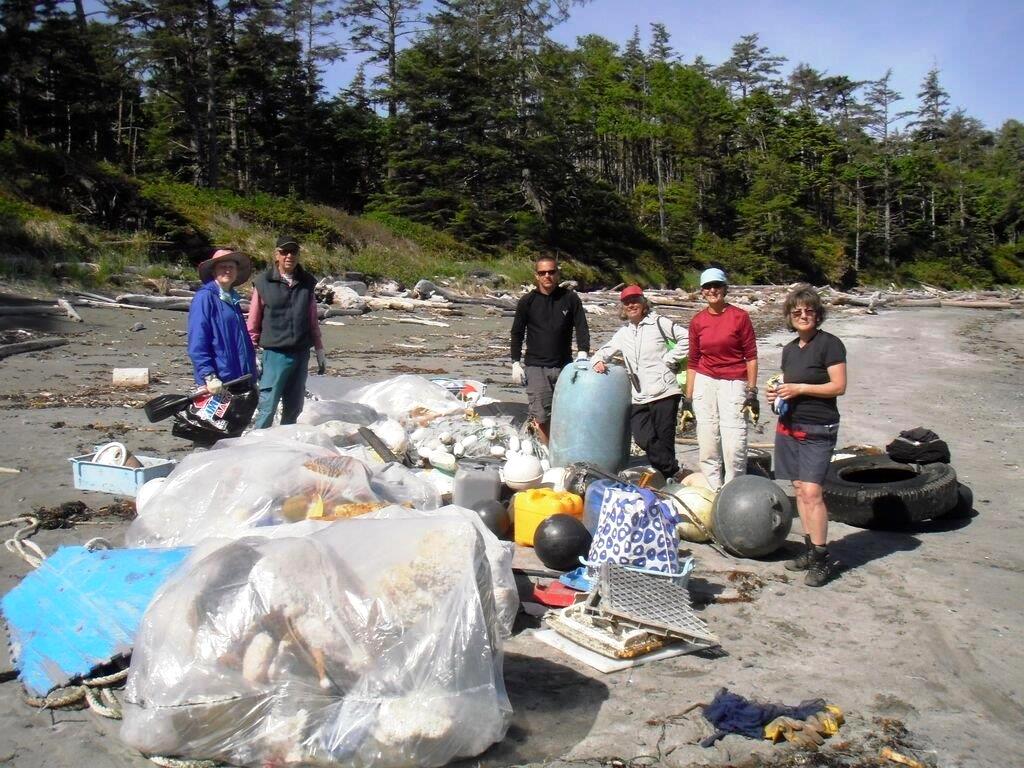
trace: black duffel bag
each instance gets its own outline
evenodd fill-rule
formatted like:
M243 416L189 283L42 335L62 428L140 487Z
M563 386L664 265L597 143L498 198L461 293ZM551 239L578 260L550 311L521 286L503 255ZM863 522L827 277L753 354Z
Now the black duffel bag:
M912 429L901 432L899 436L886 446L886 452L891 459L898 462L915 464L950 463L951 457L949 448L946 442L940 439L938 435L931 431L922 427Z

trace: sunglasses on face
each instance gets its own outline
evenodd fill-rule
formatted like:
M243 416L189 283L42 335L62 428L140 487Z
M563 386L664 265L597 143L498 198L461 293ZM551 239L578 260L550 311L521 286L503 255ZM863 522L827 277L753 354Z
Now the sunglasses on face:
M559 270L557 269L545 270L536 270L536 275L541 276L552 276L557 274Z
M706 291L711 291L724 290L726 286L724 283L710 283L702 286L701 290Z
M278 249L279 252L284 255L293 255L293 256L298 254L298 248L292 247L287 247L282 249Z
M814 317L816 314L816 310L809 308L798 308L791 311L789 315L793 318L808 317Z

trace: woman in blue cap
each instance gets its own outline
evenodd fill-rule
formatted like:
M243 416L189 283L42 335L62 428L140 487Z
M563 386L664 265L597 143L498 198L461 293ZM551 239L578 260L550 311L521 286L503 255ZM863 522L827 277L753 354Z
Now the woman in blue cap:
M716 491L736 476L746 472L748 417L756 421L759 417L757 381L758 369L755 333L747 312L726 302L728 286L725 271L714 266L703 271L700 278L700 291L708 306L692 319L689 328L689 361L683 410L696 418L700 468L712 489Z

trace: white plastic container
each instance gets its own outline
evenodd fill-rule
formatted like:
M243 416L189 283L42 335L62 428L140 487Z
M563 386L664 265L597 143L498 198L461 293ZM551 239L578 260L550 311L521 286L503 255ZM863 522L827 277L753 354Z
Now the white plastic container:
M492 463L469 460L461 460L455 475L453 498L453 503L457 506L468 508L473 508L475 504L485 501L499 500L501 492L501 482L499 470L496 465Z

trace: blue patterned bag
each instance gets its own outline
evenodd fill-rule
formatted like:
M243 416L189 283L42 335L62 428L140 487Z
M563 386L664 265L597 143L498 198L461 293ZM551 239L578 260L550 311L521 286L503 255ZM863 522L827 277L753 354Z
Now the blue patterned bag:
M678 552L679 542L676 530L677 521L670 505L649 490L630 485L621 485L605 488L599 512L598 523L588 555L588 564L595 574L601 562L608 561L645 570L675 575L679 573Z

